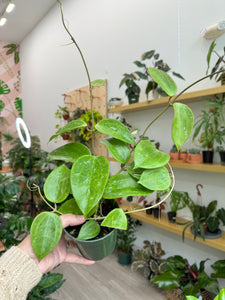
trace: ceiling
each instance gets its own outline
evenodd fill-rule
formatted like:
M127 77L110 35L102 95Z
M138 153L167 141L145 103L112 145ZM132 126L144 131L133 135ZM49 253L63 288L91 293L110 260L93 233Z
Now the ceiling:
M35 27L51 8L52 6L56 4L56 0L12 0L16 5L14 10L9 14L3 14L7 19L6 24L0 28L0 40L17 43L19 44L30 31ZM9 0L0 0L0 12L4 10Z

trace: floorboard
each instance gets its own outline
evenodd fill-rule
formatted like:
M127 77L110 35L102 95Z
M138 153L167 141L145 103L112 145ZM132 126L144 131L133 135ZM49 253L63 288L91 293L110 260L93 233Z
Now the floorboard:
M149 282L143 275L138 272L132 272L129 266L123 266L118 263L116 254L112 254L101 261L96 262L94 265L89 266L65 264L62 264L53 271L56 272L63 273L66 281L60 289L50 296L52 299L61 300L72 300L76 299L83 300L125 300L129 299L142 300L166 300L164 292L151 284Z

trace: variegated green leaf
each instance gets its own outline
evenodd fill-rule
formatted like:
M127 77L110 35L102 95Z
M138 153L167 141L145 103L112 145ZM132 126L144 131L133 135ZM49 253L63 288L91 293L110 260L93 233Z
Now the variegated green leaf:
M91 221L87 221L81 228L78 235L77 239L82 240L86 240L91 239L95 237L99 234L100 230L100 226L97 221L93 220L89 220Z
M31 226L30 236L31 238L32 247L39 261L49 254L55 247L58 243L61 237L62 233L62 224L61 220L56 214L49 212L42 212L35 218Z
M89 149L89 148L84 145L83 144L74 142L75 143L69 143L62 146L54 150L48 154L49 158L53 160L60 160L72 162L75 162L78 157L85 155L90 155L91 153Z
M49 141L53 140L54 138L67 132L69 132L78 128L87 126L87 125L84 121L80 120L74 120L68 123L62 128L59 129L54 135L50 137Z
M174 117L172 127L172 138L174 143L179 151L181 147L187 140L191 134L192 130L193 130L194 118L193 114L189 107L187 105L180 103L175 103L173 104L174 112Z
M98 203L102 197L106 183L108 179L109 173L109 164L107 160L104 156L95 156L88 155L78 158L73 165L71 171L71 185L72 193L80 209L86 218L89 214Z
M127 145L123 142L117 139L113 138L108 138L110 139L104 139L100 141L100 143L105 145L113 157L114 158L121 163L124 164L129 160L131 156L130 151Z
M150 170L146 170L143 172L139 181L140 184L149 189L158 191L165 190L170 187L171 183L171 179L168 171L165 167L161 167L161 168L152 169Z
M109 179L105 188L105 190L103 196L106 199L111 199L130 196L147 195L151 193L152 193L152 191L148 189L137 183L137 181L128 174L127 173L123 173L121 174L117 174L109 178Z
M117 120L111 119L104 119L97 123L95 127L97 131L106 135L108 135L124 142L130 144L135 145L135 141L133 136L126 126Z
M135 168L153 169L156 168L166 165L169 161L170 160L170 156L166 153L157 150L151 142L147 140L142 140L136 147L135 151L134 152L134 160Z
M177 87L176 84L172 78L165 72L159 69L153 68L149 67L151 68L148 68L148 71L153 80L160 85L163 90L170 96L174 96L175 95L177 91Z
M101 226L105 226L107 227L120 229L125 230L127 229L127 219L125 214L123 210L119 208L115 208L107 215L101 224Z
M61 165L61 166L53 170L49 175L46 180L44 184L44 193L46 197L50 202L57 203L63 202L68 196L70 192L70 171L65 165Z
M75 199L71 198L73 199L69 199L62 203L62 204L58 210L60 212L63 214L72 213L70 214L78 215L82 215L82 213L77 204L76 203Z

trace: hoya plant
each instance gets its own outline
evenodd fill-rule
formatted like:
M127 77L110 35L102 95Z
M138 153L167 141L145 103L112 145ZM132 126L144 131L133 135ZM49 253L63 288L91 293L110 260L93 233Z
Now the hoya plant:
M185 104L177 103L177 86L171 77L164 71L148 67L149 76L161 86L168 96L168 103L161 113L149 123L140 139L136 141L127 127L119 121L114 119L103 119L94 126L92 121L92 131L96 130L108 137L101 141L107 148L113 158L121 164L121 168L118 173L110 176L110 166L106 156L95 156L94 145L94 137L92 137L92 154L88 147L80 143L75 142L64 145L52 151L49 155L50 159L58 160L63 163L51 172L45 181L42 198L50 206L51 210L42 212L34 219L31 229L31 240L34 251L40 260L51 252L58 242L63 231L60 215L68 213L85 215L86 221L81 228L77 238L81 240L92 239L99 235L102 228L110 228L127 229L126 213L120 208L114 208L105 215L103 207L107 200L124 197L141 195L146 196L155 191L169 190L168 194L156 205L160 205L172 191L174 184L174 178L172 170L169 165L170 156L166 153L160 151L149 141L141 138L158 118L172 106L174 111L174 117L172 127L172 139L178 150L189 137L193 128L193 115L191 111ZM84 120L73 120L60 129L49 139L51 140L65 132L69 132L78 128L84 128L88 126ZM84 57L81 55L87 75L89 85L91 108L93 121L92 89L103 84L103 80L91 81ZM77 49L82 54L75 40L65 25L61 2L57 0L60 5L63 25ZM131 162L131 154L133 154L133 159Z

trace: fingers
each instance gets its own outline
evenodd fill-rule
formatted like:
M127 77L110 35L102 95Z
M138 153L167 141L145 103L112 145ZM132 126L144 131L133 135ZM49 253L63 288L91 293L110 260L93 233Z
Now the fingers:
M61 215L60 217L62 222L63 228L65 228L69 226L73 226L81 224L85 222L85 220L84 216L80 215L66 214L65 215Z
M87 265L91 265L95 263L95 261L86 259L86 258L80 256L72 253L67 253L67 255L64 261L64 262L71 263L80 264Z

